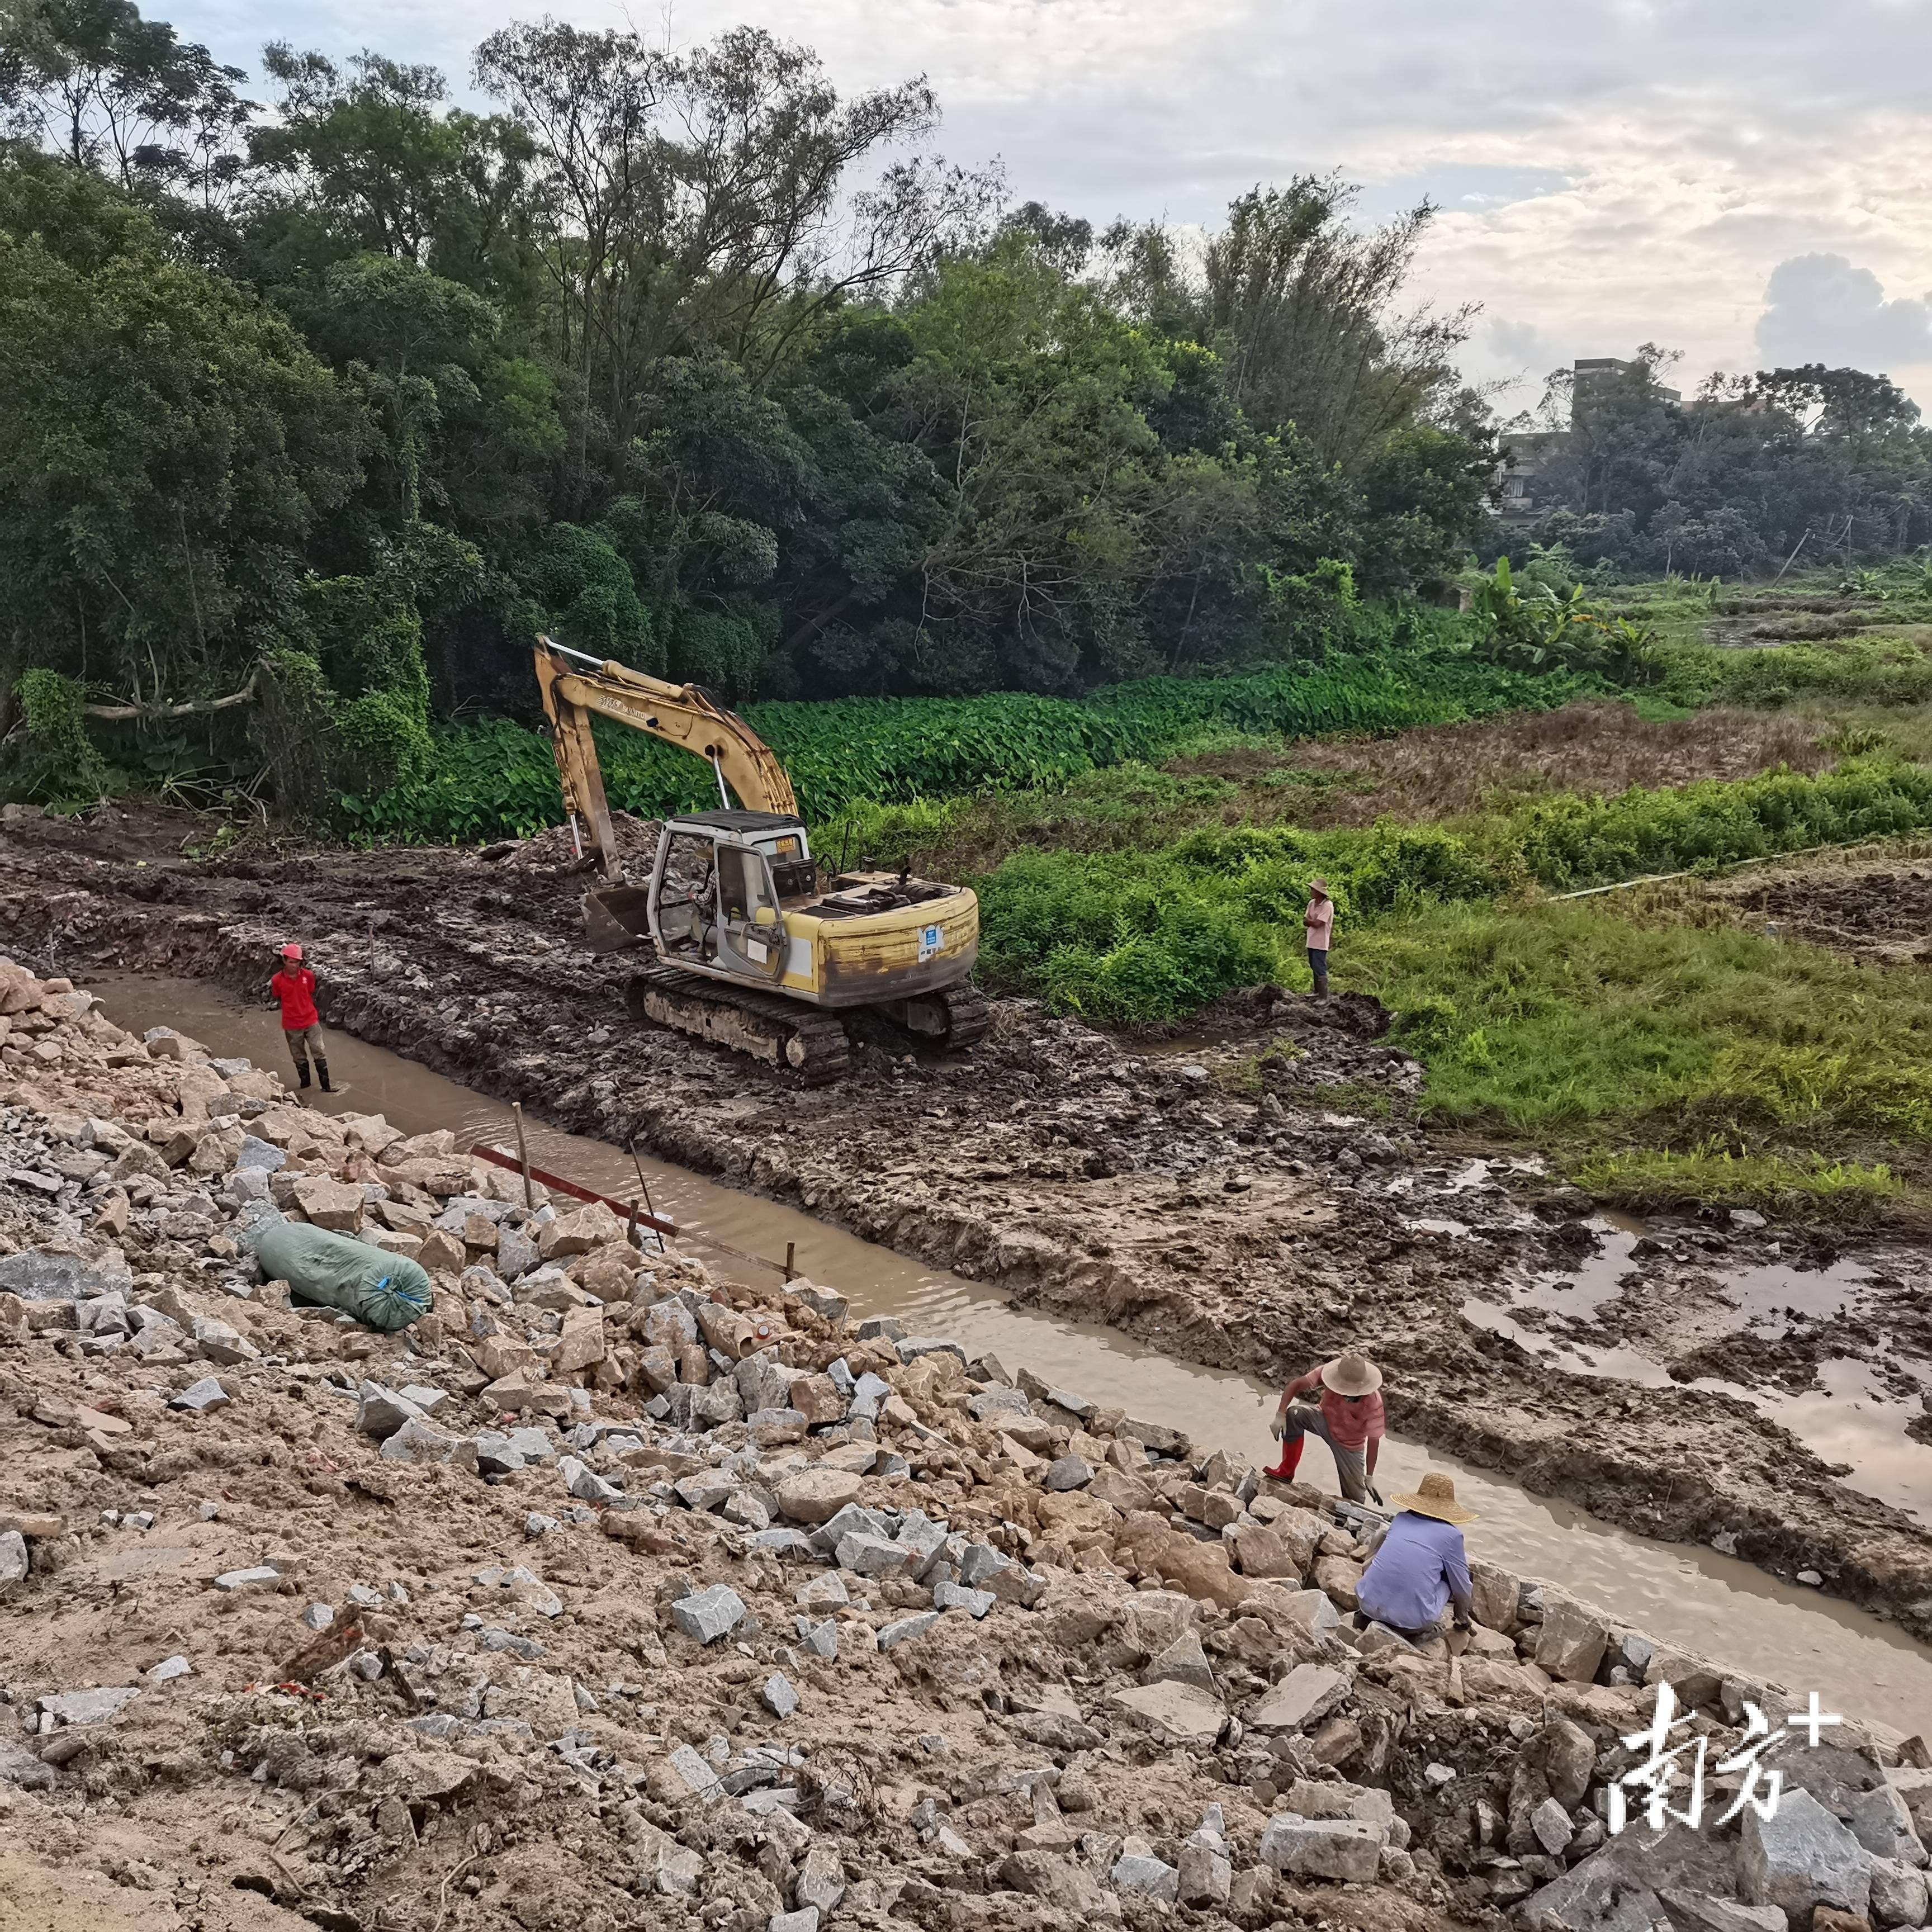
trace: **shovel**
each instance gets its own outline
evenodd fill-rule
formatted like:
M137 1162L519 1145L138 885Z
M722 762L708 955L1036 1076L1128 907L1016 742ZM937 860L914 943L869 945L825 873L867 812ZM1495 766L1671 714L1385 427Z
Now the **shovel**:
M1466 1700L1462 1676L1461 1659L1471 1640L1470 1631L1451 1627L1444 1637L1449 1654L1447 1701L1450 1706L1461 1706Z

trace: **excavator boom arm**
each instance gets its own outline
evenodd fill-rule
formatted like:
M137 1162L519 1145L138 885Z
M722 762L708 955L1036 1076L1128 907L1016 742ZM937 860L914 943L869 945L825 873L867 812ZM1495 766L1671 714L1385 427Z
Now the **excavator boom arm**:
M779 813L796 813L796 800L789 778L773 753L743 721L694 686L675 686L610 662L588 661L540 636L536 651L536 668L567 808L581 822L603 873L614 880L622 874L590 722L598 713L682 748L710 764L746 808Z

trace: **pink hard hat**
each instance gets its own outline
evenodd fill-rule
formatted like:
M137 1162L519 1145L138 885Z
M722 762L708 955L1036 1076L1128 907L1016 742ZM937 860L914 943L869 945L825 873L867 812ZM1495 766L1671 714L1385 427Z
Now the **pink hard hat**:
M284 946L280 951L280 956L299 962L304 956L303 947L298 944L291 943Z

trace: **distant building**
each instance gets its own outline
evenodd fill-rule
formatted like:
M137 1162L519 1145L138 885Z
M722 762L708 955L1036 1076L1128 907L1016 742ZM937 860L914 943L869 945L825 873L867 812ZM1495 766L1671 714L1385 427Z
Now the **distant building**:
M1579 358L1573 363L1572 425L1574 428L1577 405L1613 380L1636 372L1641 366L1635 362L1612 358ZM1682 406L1683 398L1680 391L1653 384L1654 393L1664 401Z
M1638 370L1641 365L1632 360L1605 357L1576 359L1572 364L1571 419L1568 428L1517 429L1503 431L1498 440L1504 458L1499 515L1507 522L1527 522L1538 518L1553 507L1539 483L1552 462L1566 451L1576 428L1578 411L1609 384ZM1673 407L1684 407L1682 392L1656 385L1656 395Z
M1529 521L1541 515L1548 506L1538 487L1544 472L1569 441L1568 430L1504 430L1498 439L1504 459L1498 514L1507 521Z

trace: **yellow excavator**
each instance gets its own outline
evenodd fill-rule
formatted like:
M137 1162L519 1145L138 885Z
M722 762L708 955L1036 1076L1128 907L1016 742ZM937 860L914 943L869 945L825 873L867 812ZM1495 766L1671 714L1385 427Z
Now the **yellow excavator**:
M848 1016L874 1013L928 1046L963 1048L983 1036L991 1022L990 1004L970 980L979 948L977 899L970 890L887 872L842 872L821 880L785 770L746 723L695 685L676 686L538 638L535 665L573 836L603 877L583 901L590 948L599 955L650 945L657 956L628 981L626 1000L633 1015L795 1070L812 1086L836 1080L850 1064ZM683 748L712 766L721 796L720 809L675 814L664 820L647 884L630 882L614 838L592 726L598 714Z

